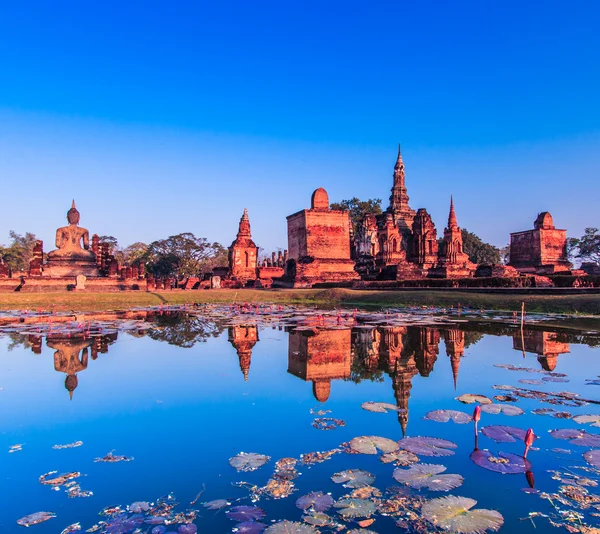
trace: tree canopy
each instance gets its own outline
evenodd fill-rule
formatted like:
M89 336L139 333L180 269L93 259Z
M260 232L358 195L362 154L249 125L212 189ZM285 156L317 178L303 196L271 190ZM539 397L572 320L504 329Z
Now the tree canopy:
M13 272L29 269L29 263L32 257L33 249L37 240L35 234L28 232L23 235L18 234L12 230L8 233L12 241L10 245L6 246L0 246L0 255Z
M463 228L461 231L463 240L463 249L466 254L468 254L470 261L477 264L496 264L500 263L501 257L499 248L485 242L475 234Z
M181 277L201 275L211 270L216 266L227 263L227 249L218 243L210 243L205 238L197 237L192 233L186 232L155 241L149 244L146 251L140 258L146 265L148 270L158 277Z
M600 265L600 232L599 228L589 227L585 229L584 234L581 238L569 238L568 240L567 247L572 257L580 260L583 262L590 262Z
M369 199L365 201L361 201L356 196L351 199L330 204L331 209L349 211L349 216L352 226L353 231L356 233L358 226L364 217L368 214L378 215L378 214L382 213L381 206L382 199Z

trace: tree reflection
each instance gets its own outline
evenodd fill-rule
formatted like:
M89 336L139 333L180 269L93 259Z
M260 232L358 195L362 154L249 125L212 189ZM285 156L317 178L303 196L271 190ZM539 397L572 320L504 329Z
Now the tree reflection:
M216 323L211 319L196 315L192 315L182 312L170 312L168 313L157 313L152 318L151 326L146 330L146 334L152 339L185 348L191 348L197 343L201 343L206 342L208 338L216 338L223 332L224 328Z

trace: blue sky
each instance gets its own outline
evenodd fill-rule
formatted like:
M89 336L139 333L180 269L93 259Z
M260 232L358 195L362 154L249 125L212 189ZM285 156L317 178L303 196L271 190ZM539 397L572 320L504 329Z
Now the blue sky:
M0 176L4 201L0 216L0 243L7 243L9 230L35 232L51 250L55 228L63 224L73 196L82 214L81 224L94 233L116 236L123 245L157 239L187 230L227 245L234 239L242 209L248 207L255 241L267 250L286 247L286 216L309 205L311 192L322 185L333 200L380 197L387 207L397 143L402 142L412 208L427 207L441 234L446 220L450 193L455 197L459 224L500 247L508 242L510 232L530 228L538 211L550 210L558 226L580 236L586 226L600 226L597 207L600 194L600 4L594 1L562 2L337 2L39 2L5 2L0 8Z

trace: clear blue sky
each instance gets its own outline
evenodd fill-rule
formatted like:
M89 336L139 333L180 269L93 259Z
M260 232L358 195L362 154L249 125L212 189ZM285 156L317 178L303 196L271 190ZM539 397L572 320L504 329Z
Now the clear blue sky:
M538 211L550 210L558 226L580 236L586 226L600 226L600 1L425 2L279 1L273 2L31 1L0 4L0 243L7 243L9 230L35 232L49 250L74 196L82 214L81 224L93 233L116 236L123 245L157 239L187 230L227 245L234 239L242 209L248 207L255 241L267 250L287 247L285 216L308 206L313 189L326 187L331 199L380 197L387 207L397 143L402 142L412 208L427 207L441 234L446 220L450 194L454 194L459 224L500 247L508 242L510 232L530 228Z

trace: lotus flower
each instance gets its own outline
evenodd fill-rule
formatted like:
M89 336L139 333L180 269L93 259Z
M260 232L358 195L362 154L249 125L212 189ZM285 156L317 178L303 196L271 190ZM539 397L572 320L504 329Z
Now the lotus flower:
M532 471L528 470L525 474L529 487L533 489L535 485L535 480Z
M475 434L477 437L478 429L478 423L481 417L481 406L477 405L474 410L473 415L473 419L475 426L474 425Z
M530 428L529 428L526 433L524 440L525 444L525 449L523 457L526 458L529 449L533 443L535 436L532 429Z

